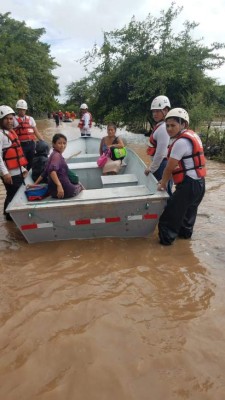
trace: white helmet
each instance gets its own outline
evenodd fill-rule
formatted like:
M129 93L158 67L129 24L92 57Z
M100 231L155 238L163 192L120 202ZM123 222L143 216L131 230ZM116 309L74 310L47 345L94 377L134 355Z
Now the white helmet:
M28 109L27 102L25 100L21 99L17 101L16 106L17 109L22 109L26 110Z
M167 120L169 118L178 117L176 118L181 118L189 124L189 115L187 111L185 109L181 108L173 108L175 109L171 109L167 114L165 118Z
M81 104L80 109L86 110L87 108L88 110L88 107L86 103L82 103L84 104Z
M14 110L10 107L5 105L1 105L3 106L0 106L0 119L1 119L10 114L16 115L15 114Z
M161 110L167 107L171 108L170 102L167 96L162 95L153 99L152 103L151 104L151 110L155 110L156 109Z

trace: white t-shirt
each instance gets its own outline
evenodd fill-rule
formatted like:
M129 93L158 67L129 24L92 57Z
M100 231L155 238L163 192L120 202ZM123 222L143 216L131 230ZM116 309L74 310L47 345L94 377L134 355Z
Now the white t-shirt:
M10 171L8 170L2 157L3 151L1 150L11 147L11 140L5 135L7 135L9 131L5 130L5 134L4 134L2 129L0 129L0 175L3 176L9 173L10 173L11 176L19 175L21 172L20 168L12 169ZM27 170L23 167L21 167L22 171L23 171Z
M165 122L164 122L154 131L153 136L154 140L156 140L157 144L156 151L153 157L152 158L152 162L150 167L150 171L153 173L157 171L163 159L167 157L168 149L169 142L170 138L167 132Z
M29 123L33 128L36 127L36 123L34 119L32 118L34 117L28 116L25 115L24 117L20 117L18 116L14 117L14 122L13 126L14 128L18 127L19 124L16 118L21 118L24 122L26 116L27 117L29 118Z
M175 159L180 161L183 157L188 156L193 154L193 147L191 141L185 138L179 138L174 144L172 150L170 154L170 157ZM187 169L192 168L194 167L194 163L192 158L188 158L183 160L185 168ZM195 180L200 179L194 169L190 169L192 170L186 171L186 175L190 177Z

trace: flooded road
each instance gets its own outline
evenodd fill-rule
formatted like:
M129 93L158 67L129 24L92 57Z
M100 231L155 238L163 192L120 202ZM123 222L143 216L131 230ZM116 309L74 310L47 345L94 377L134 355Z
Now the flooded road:
M224 245L225 219L225 165L208 160L207 192L200 207L193 237L191 241L177 240L172 247L164 247L158 244L157 231L151 238L137 239L106 239L52 242L28 245L12 222L6 222L0 214L0 246L1 252L0 279L0 400L187 400L225 400L225 315L224 311L225 251ZM69 140L79 135L75 122L56 128L53 121L38 121L38 126L50 143L53 133L66 132ZM146 162L145 147L146 137L122 132L123 138ZM2 210L4 195L4 187L0 184L0 206ZM106 133L94 127L92 135L101 137Z

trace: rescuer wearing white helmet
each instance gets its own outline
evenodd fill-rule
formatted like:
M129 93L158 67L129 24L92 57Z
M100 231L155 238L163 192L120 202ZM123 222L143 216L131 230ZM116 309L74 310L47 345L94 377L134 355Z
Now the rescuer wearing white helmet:
M189 129L189 116L187 111L182 108L174 108L169 111L166 116L166 127L170 138L173 138L173 142L169 148L168 157L168 161L163 173L162 179L158 186L158 190L165 190L169 180L172 175L176 188L169 200L159 220L158 226L160 243L164 245L171 245L177 236L186 239L191 238L197 214L197 210L205 192L205 178L206 173L204 152L202 143L200 138L196 133Z
M151 157L151 162L150 166L146 168L145 173L147 175L151 172L155 177L158 181L162 178L162 174L167 162L167 154L169 142L169 136L166 130L165 122L165 118L168 112L171 107L170 102L167 96L161 95L153 99L151 106L152 117L153 117L155 124L154 128L149 138L147 153Z
M21 99L16 102L17 115L14 119L14 128L20 140L23 150L28 162L27 169L30 170L35 151L35 140L43 140L43 138L36 126L36 122L31 116L27 116L26 113L28 108L27 103L24 99Z
M92 119L92 115L91 114L88 110L88 107L86 103L82 103L80 107L80 120L78 126L80 128L81 136L91 136Z
M27 174L27 168L26 170L27 161L25 157L17 135L13 129L13 119L15 114L13 109L5 104L0 107L0 175L6 190L6 196L4 204L4 214L7 220L11 220L11 216L6 212L6 208L14 196L18 189L24 181L24 178Z

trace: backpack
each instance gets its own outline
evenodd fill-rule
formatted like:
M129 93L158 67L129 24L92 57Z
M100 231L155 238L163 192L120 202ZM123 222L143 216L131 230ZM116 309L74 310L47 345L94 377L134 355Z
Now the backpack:
M32 184L34 185L29 185L29 186L25 191L28 201L32 201L41 200L46 197L48 196L48 185L46 184Z

